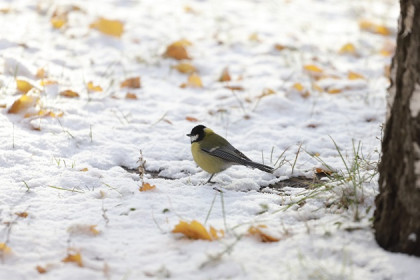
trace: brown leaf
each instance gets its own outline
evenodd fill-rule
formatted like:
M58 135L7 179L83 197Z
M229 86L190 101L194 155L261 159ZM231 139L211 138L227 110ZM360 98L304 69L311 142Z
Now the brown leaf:
M187 116L186 119L187 121L192 122L198 122L198 119L190 116Z
M68 254L68 255L61 261L66 263L71 262L76 263L79 267L83 267L82 257L80 253L81 252L79 252L72 250Z
M177 60L190 59L189 55L186 49L186 46L192 45L189 41L185 40L179 40L167 46L164 56L167 57L173 58Z
M61 96L69 98L74 98L79 97L79 94L77 92L70 90L66 90L62 91L58 94Z
M26 212L16 212L15 214L20 217L22 218L26 218L28 215L28 213Z
M44 274L47 272L47 269L43 267L38 265L37 267L36 265L36 270L39 272L37 273Z
M129 78L122 82L121 81L120 87L122 88L126 87L131 88L140 88L141 86L141 82L140 77L131 77L133 78Z
M225 67L222 72L220 77L218 81L221 82L226 82L231 81L231 77L229 73L228 67Z
M85 168L80 169L79 171L83 172L87 172L88 170L89 169L85 167Z
M0 256L3 256L11 253L12 252L11 248L6 245L6 243L0 243Z
M225 86L224 88L234 91L242 91L245 89L241 86Z
M36 78L40 79L44 79L46 77L46 73L44 69L45 68L39 68L36 73Z
M277 242L281 239L272 236L264 232L264 228L265 229L268 227L265 225L258 225L256 226L252 226L248 229L248 233L251 235L256 236L263 242Z
M132 99L133 100L138 99L136 94L135 93L131 93L130 92L126 93L126 94L125 98L128 99Z

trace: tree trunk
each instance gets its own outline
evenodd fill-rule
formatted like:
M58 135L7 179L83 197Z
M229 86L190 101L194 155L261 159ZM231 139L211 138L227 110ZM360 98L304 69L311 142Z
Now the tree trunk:
M382 158L379 167L379 194L376 198L376 207L374 223L376 240L380 246L387 250L406 253L420 256L420 0L400 0L401 9L397 39L397 46L391 69L391 76L392 84L389 90L388 112L382 145Z

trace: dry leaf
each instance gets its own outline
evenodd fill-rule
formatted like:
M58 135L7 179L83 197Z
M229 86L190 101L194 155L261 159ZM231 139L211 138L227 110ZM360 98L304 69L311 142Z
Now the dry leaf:
M261 42L261 40L259 38L258 33L255 32L251 34L248 39L253 42Z
M245 89L241 86L225 86L224 88L234 91L242 91Z
M167 46L164 56L167 57L173 58L177 60L190 59L190 58L186 49L186 46L192 45L189 41L185 40L179 40Z
M79 171L83 172L87 172L88 170L89 169L85 167L85 168L80 169Z
M71 90L65 90L63 91L62 91L59 93L60 95L61 96L69 98L74 98L79 97L79 94L78 93Z
M51 85L58 84L58 82L53 80L44 79L39 82L40 86L46 86Z
M19 91L23 93L26 93L33 88L33 85L27 81L19 79L16 79L16 86Z
M22 218L26 218L28 215L28 213L26 212L16 212L15 214L20 217Z
M323 88L321 88L318 84L314 83L312 85L312 89L318 91L319 92L323 92L324 91Z
M300 92L304 91L305 88L304 87L301 83L295 83L293 86L294 89Z
M39 68L36 73L36 78L40 79L44 79L46 77L46 73L44 69L43 68Z
M186 84L181 85L182 88L187 87L198 88L202 88L203 86L201 79L199 75L195 73L192 73L188 78L188 80Z
M286 46L279 44L275 44L274 47L276 50L281 51L287 48Z
M262 93L262 94L257 97L260 98L260 99L270 95L272 95L276 93L275 91L269 88L265 88Z
M340 48L339 53L340 54L349 54L354 55L356 54L356 50L355 46L351 43L348 43L344 45Z
M16 114L24 112L29 109L32 108L36 108L34 107L38 104L39 98L39 97L31 95L24 94L12 104L11 108L8 111L9 114Z
M362 30L373 33L382 35L387 36L391 34L391 32L389 28L383 25L378 24L371 22L373 21L366 20L362 20L360 21L359 22L359 28Z
M322 73L323 71L323 70L315 65L311 64L306 64L308 65L304 65L304 70L305 70L312 73Z
M327 93L331 94L335 94L340 93L343 91L340 89L335 88L331 88L327 90Z
M265 233L263 229L265 229L268 227L265 225L258 225L256 226L252 226L248 229L248 233L251 235L256 236L263 242L276 242L280 240L281 239L272 236L266 233Z
M67 263L67 262L71 262L76 263L79 267L83 267L82 257L80 253L81 252L72 252L74 253L69 252L68 255L61 261ZM74 251L73 249L72 251Z
M365 79L366 78L362 75L355 72L349 71L348 74L348 79L351 80L361 79Z
M139 189L140 192L153 190L157 188L156 187L155 185L151 185L148 183L143 183L141 187Z
M54 15L56 16L52 16L52 19L51 17L50 22L53 28L58 29L62 28L67 22L67 16L65 15Z
M104 34L112 36L119 38L122 34L124 31L124 26L122 22L118 20L111 20L100 17L100 18L93 22L89 27L95 29Z
M39 272L37 273L44 274L47 272L47 269L38 265L37 267L36 265L36 270Z
M104 90L99 86L97 85L94 85L92 81L89 81L87 85L87 88L88 92L100 92Z
M187 121L192 122L198 122L198 119L193 117L187 116L186 119Z
M100 231L96 229L97 225L81 224L75 224L70 226L69 226L67 230L70 234L81 235L96 236L100 234Z
M132 99L133 100L137 99L137 95L133 93L128 93L130 92L126 93L126 94L125 98L128 99Z
M185 235L187 237L193 239L199 239L212 241L221 238L224 234L223 230L217 230L212 227L210 227L210 234L203 225L197 221L193 220L193 221L189 223L184 221L180 221L175 227L172 231L172 233L181 233Z
M0 258L5 255L10 254L11 254L12 251L11 248L6 245L6 243L0 243Z
M222 72L220 77L218 81L221 82L226 82L231 81L231 77L228 70L228 67L225 67Z
M197 71L195 67L191 64L187 62L182 62L176 65L171 67L182 73L190 74L195 72Z
M329 176L332 175L333 172L331 170L327 170L322 168L315 168L315 173L319 175ZM319 157L319 154L318 155Z
M121 81L120 87L122 88L126 87L131 88L140 88L141 86L141 82L140 77L131 77L133 78L129 78L122 82Z

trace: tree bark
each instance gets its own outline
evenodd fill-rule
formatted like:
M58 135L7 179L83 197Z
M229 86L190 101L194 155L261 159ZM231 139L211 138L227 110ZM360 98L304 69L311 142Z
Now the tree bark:
M420 0L400 0L401 9L397 39L397 46L391 69L391 86L389 90L388 112L382 145L382 157L379 166L379 195L375 198L376 210L374 216L375 237L379 245L388 251L401 252L420 256Z

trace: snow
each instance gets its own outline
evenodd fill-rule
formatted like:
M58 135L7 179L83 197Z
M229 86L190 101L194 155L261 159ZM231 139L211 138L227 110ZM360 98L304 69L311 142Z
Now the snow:
M375 165L379 158L382 124L385 119L387 79L384 75L384 67L390 64L390 57L380 54L381 47L394 41L399 7L394 1L304 1L220 1L149 1L3 1L0 6L10 10L1 14L0 103L7 108L0 108L0 243L6 243L12 253L2 253L0 279L381 279L418 279L419 258L384 251L375 241L371 223L378 186ZM203 185L209 176L194 164L190 151L190 139L185 135L200 122L223 136L253 160L271 165L283 154L282 165L273 175L239 166L235 166L215 176L215 185ZM346 168L332 139L349 163L360 140L364 162L360 162L361 177L374 176L355 188L349 183L311 189L287 186L280 189L260 188L294 176L313 177L315 168L327 168L324 163L345 176ZM36 70L44 67L50 79L59 83L41 90L41 103L45 108L65 114L60 118L24 118L22 114L7 114L8 109L19 96L15 86L15 76L37 84ZM170 68L178 62L161 56L170 43L185 38L193 44L187 48L204 84L203 89L178 87L189 77ZM206 225L225 230L225 237L215 241L193 240L171 232L180 220L205 222L208 216ZM88 27L98 17L123 20L124 32L121 38L110 37ZM57 30L52 28L50 19L55 9L75 5L83 10L69 12L67 27ZM392 35L384 36L360 30L358 23L363 18L391 27ZM265 225L267 233L281 241L265 243L247 233L250 225ZM141 179L138 173L129 171L139 166L140 149L145 162L146 173L143 181L156 186L155 190L140 192ZM302 68L309 63L320 67L328 77L317 81ZM142 87L138 89L120 88L120 81L140 75ZM73 250L82 254L83 267L61 261ZM357 55L337 53L348 42L355 44ZM225 66L234 80L224 84L217 81ZM59 96L59 92L67 89L77 91L81 97L72 99ZM103 92L87 93L87 81L102 86ZM300 82L310 94L306 99L292 86ZM348 71L359 73L367 79L347 80ZM225 84L243 87L244 91L230 91ZM138 100L124 99L127 92L136 93ZM267 87L276 93L258 98ZM325 93L330 88L342 90L335 94ZM276 43L287 47L281 51L274 49ZM37 272L37 265L47 270L43 275ZM23 219L14 213L25 212L29 215ZM101 233L94 235L89 226L94 226ZM196 123L185 120L187 116L199 119ZM325 91L319 92L311 86L315 83ZM360 221L354 220L357 207ZM255 32L259 40L249 40Z

